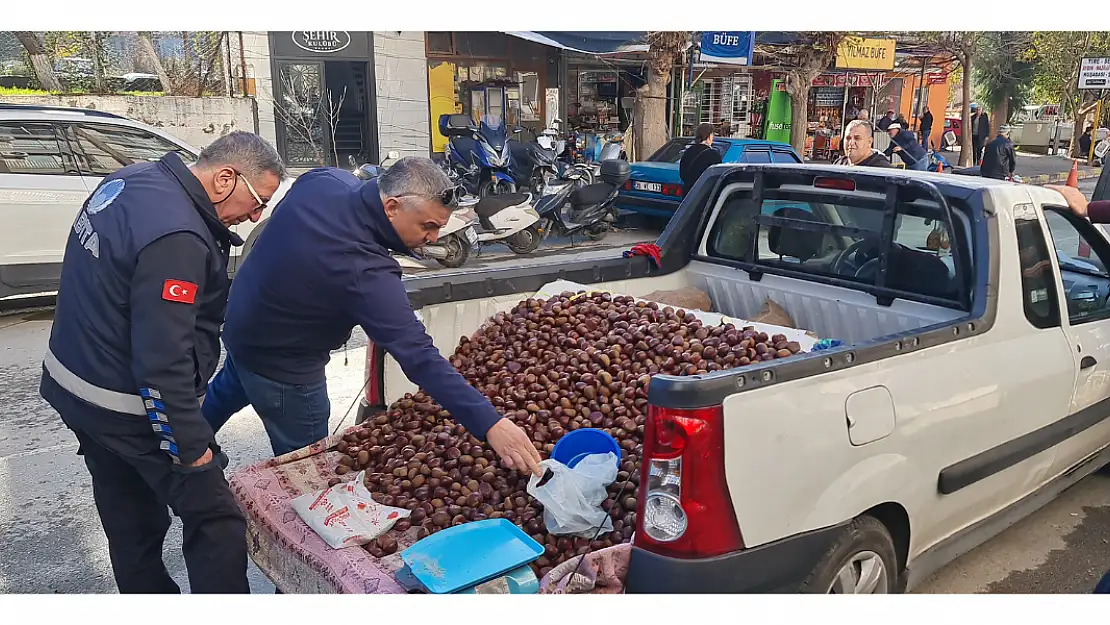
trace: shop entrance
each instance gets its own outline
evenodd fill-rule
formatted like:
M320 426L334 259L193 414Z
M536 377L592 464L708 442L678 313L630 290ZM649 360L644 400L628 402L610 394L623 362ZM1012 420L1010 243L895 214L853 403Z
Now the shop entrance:
M291 33L271 33L271 48L275 55L272 66L274 111L277 130L277 147L288 167L298 169L332 166L345 167L351 156L359 162L376 162L377 152L373 98L373 71L370 59L370 33L349 33L337 31L311 32L298 31Z

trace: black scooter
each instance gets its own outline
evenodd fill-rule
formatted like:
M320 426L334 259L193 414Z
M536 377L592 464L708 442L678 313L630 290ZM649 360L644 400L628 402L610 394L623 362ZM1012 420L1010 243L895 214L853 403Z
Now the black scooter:
M510 173L513 178L518 189L530 189L534 196L542 195L545 187L558 177L555 151L541 147L536 141L526 143L515 140L509 140L510 156Z
M542 237L555 236L570 236L581 233L589 239L596 241L603 239L619 215L613 204L619 190L630 177L630 167L627 161L614 159L601 162L598 182L579 187L572 182L560 184L558 190L541 197L534 207L541 217L540 225Z

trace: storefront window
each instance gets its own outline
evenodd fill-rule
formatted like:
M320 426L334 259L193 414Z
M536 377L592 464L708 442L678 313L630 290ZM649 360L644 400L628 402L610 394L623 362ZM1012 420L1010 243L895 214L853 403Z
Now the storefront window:
M619 84L620 74L616 71L579 71L576 80L577 90L576 99L572 99L568 108L568 121L572 127L592 131L605 131L618 128L620 124L619 115Z
M876 95L876 101L875 108L876 118L880 117L888 111L893 110L896 114L901 111L901 100L903 81L900 77L890 80L880 88Z
M454 54L452 32L426 32L427 49L429 54Z

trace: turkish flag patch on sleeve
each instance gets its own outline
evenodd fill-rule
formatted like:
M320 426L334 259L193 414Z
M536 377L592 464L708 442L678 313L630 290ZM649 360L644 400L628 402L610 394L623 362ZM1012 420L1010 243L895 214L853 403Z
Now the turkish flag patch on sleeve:
M168 301L192 304L195 302L196 292L198 288L196 284L185 281L171 279L165 281L162 294L162 298Z

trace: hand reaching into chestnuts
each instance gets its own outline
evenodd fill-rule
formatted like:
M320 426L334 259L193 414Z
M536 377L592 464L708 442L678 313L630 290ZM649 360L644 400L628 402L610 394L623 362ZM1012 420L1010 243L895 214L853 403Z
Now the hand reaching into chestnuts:
M487 442L499 456L506 468L516 469L525 474L538 474L542 473L539 465L541 458L530 437L525 433L523 429L506 418L502 418L489 429L486 435Z

